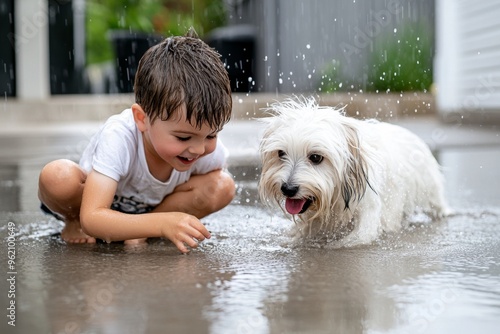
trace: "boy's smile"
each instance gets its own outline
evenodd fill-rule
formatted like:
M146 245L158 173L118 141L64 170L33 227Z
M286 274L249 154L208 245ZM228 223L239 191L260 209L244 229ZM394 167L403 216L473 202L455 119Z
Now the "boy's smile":
M177 116L166 120L156 119L152 124L146 115L142 113L142 108L138 105L134 104L133 108L137 126L143 135L144 147L149 170L151 174L160 180L165 181L169 178L172 170L183 171L187 170L200 158L213 152L216 147L218 133L205 124L200 127L195 127L186 120L186 116L185 105L180 109Z
M193 163L198 159L196 158L187 158L180 156L178 156L178 159L183 163L187 165L191 165Z

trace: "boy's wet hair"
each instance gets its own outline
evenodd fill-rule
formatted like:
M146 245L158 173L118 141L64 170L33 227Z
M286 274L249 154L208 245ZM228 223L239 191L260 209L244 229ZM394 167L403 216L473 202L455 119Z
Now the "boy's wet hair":
M135 101L142 107L152 123L158 118L162 120L167 120L176 114L184 103L187 111L186 119L194 126L200 128L205 124L215 130L220 130L230 120L232 107L231 88L227 72L218 53L197 37L193 29L190 29L186 35L170 37L149 49L140 60L134 83Z

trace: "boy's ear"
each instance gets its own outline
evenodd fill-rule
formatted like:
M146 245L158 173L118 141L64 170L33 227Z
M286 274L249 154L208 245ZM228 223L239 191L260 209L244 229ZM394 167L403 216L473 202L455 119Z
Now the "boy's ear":
M131 107L133 114L134 120L139 130L139 131L144 132L145 130L146 132L148 119L146 114L140 105L136 103L134 103Z

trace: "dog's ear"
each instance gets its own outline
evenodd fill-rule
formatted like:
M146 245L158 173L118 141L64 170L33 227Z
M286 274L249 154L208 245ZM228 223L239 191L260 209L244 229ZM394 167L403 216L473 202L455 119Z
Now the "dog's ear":
M355 125L345 124L344 128L348 147L349 155L342 185L342 194L345 205L345 209L349 209L349 207L351 200L355 200L359 201L363 196L366 190L367 185L371 187L368 180L368 171L366 158L364 156L361 149L359 136Z

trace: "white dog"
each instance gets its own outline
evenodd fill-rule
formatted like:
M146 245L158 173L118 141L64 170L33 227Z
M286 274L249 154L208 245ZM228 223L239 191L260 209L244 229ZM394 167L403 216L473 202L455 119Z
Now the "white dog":
M275 203L291 215L298 216L302 224L298 225L301 234L334 241L335 246L352 246L370 243L379 237L382 232L400 230L406 218L414 213L425 213L433 217L442 217L448 212L443 193L443 180L438 163L425 143L418 137L407 130L398 126L371 120L363 121L345 116L343 110L318 106L314 98L296 98L273 104L270 109L274 117L264 118L267 125L260 146L262 172L259 184L259 194L264 203L271 204Z

